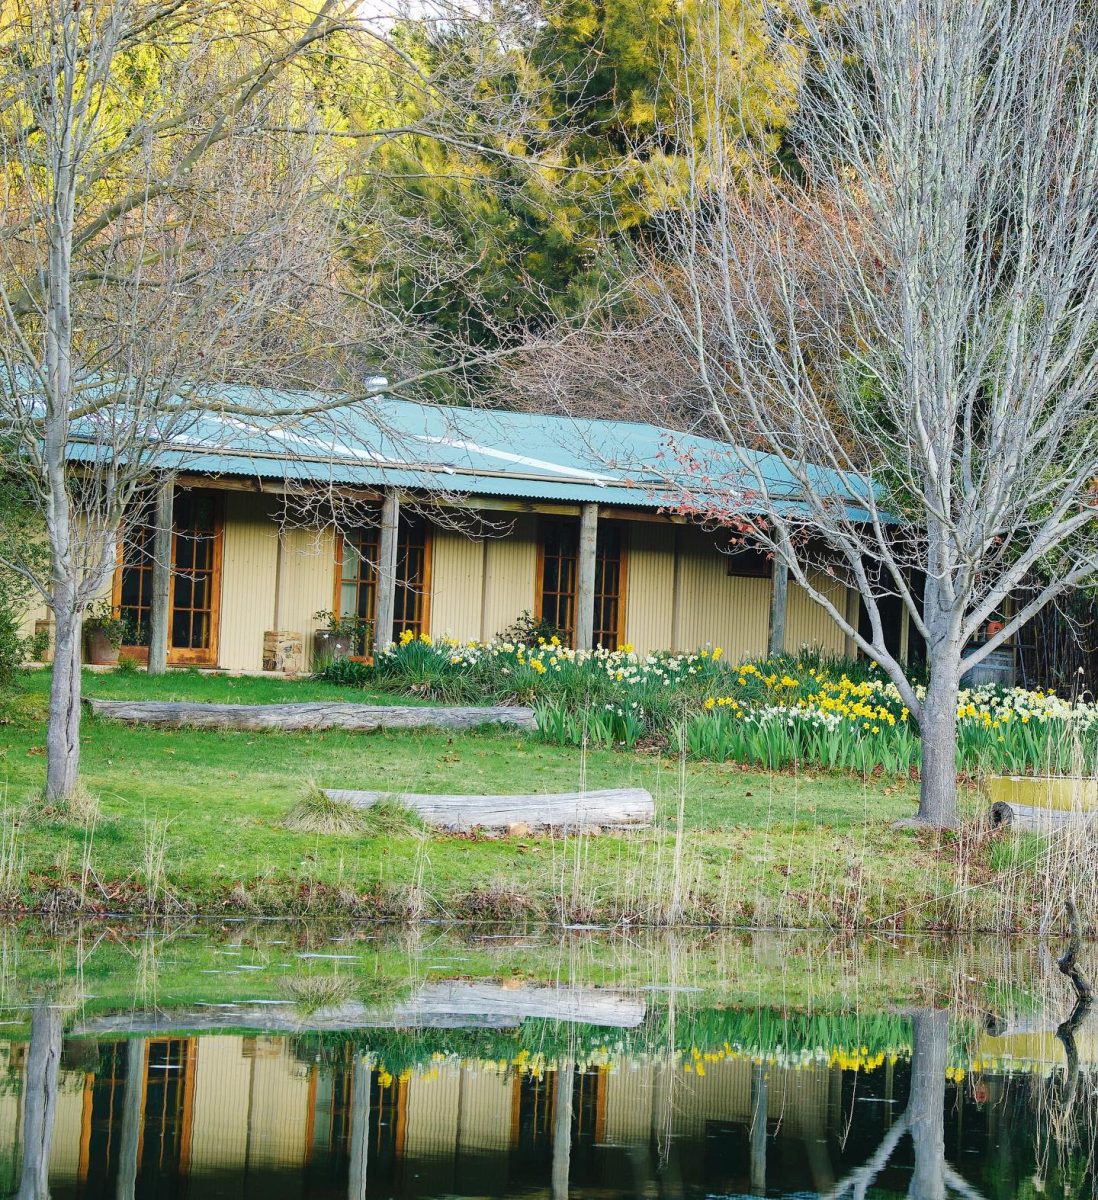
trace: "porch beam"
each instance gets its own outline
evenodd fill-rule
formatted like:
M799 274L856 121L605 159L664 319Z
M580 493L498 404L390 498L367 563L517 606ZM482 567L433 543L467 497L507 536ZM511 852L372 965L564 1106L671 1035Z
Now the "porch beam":
M386 489L382 505L378 549L376 620L374 635L375 654L380 654L393 640L400 506L399 493L394 489Z
M772 582L770 602L769 638L768 652L771 657L784 653L787 618L789 573L788 566L775 554L772 566Z
M590 650L593 645L597 534L599 505L588 502L581 507L577 568L577 590L575 624L575 642L577 650Z
M169 472L160 477L156 488L152 548L150 615L150 634L147 673L151 675L162 675L166 672L170 639L169 635L175 476Z

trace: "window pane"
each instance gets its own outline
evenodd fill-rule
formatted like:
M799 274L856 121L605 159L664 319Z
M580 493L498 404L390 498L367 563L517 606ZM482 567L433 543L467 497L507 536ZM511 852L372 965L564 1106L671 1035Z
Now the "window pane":
M174 605L176 609L188 609L192 607L193 585L189 577L181 574L175 576L174 585Z

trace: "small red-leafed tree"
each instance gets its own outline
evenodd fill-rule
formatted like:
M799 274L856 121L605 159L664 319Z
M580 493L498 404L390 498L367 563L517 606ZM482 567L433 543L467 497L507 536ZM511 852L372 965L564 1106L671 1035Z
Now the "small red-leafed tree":
M706 130L687 145L691 201L663 220L663 237L640 271L638 299L659 321L662 351L692 365L691 420L734 446L728 463L712 465L706 515L748 526L863 652L879 662L921 726L922 777L918 822L947 827L957 820L957 708L962 675L1011 639L1049 601L1098 572L1095 533L1098 439L1098 10L1075 0L854 0L820 19L806 2L771 12L771 47L796 91L797 115L782 153L726 115L736 103L736 60L728 55L698 55L682 101L690 128ZM920 689L886 635L885 609L899 600L926 647L927 685ZM858 591L865 616L861 622L818 583L821 563Z

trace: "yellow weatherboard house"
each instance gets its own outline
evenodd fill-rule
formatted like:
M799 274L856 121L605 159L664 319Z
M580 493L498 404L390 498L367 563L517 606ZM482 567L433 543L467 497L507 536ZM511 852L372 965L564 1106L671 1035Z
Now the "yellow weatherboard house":
M719 644L730 659L810 645L839 654L853 649L831 619L793 580L773 601L774 566L764 551L745 547L735 531L691 517L689 499L707 492L735 499L740 463L731 446L638 422L585 420L523 412L433 406L383 397L284 425L208 413L157 455L157 480L174 487L171 585L169 591L169 664L254 671L274 665L274 647L283 648L278 667L309 669L318 633L342 618L359 619L358 654L411 635L490 641L527 612L579 648L687 649ZM131 633L121 652L141 658L148 635L153 592L152 532L137 516L119 551L110 600ZM821 572L818 580L842 612L857 616L857 595ZM906 622L897 612L894 635L899 649L907 638Z

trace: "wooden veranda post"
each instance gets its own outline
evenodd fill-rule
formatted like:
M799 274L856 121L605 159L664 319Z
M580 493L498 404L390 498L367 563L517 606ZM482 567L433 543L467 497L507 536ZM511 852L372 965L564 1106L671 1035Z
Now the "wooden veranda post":
M166 673L169 645L170 598L172 563L172 540L174 516L174 495L175 479L173 474L169 473L162 476L157 484L152 542L151 589L149 647L147 671L151 675L160 675Z
M752 1069L751 1092L751 1119L749 1132L750 1146L750 1179L752 1195L766 1195L768 1093L767 1070L765 1064L755 1064Z
M370 1106L372 1065L370 1059L364 1055L358 1055L354 1061L352 1083L351 1133L349 1150L348 1193L349 1200L363 1200L366 1194L370 1131Z
M575 645L577 650L590 650L593 644L598 513L598 505L593 503L582 505L578 552L577 575L577 595L575 625Z
M575 1066L574 1060L569 1057L561 1060L557 1070L555 1090L555 1106L551 1182L551 1200L568 1200L569 1192L573 1110L573 1090Z
M785 648L785 637L787 617L789 569L787 565L775 556L772 569L772 586L771 593L768 652L771 657L782 654Z
M399 493L393 489L387 489L383 501L378 548L376 617L374 636L375 655L381 653L393 640L400 509Z

